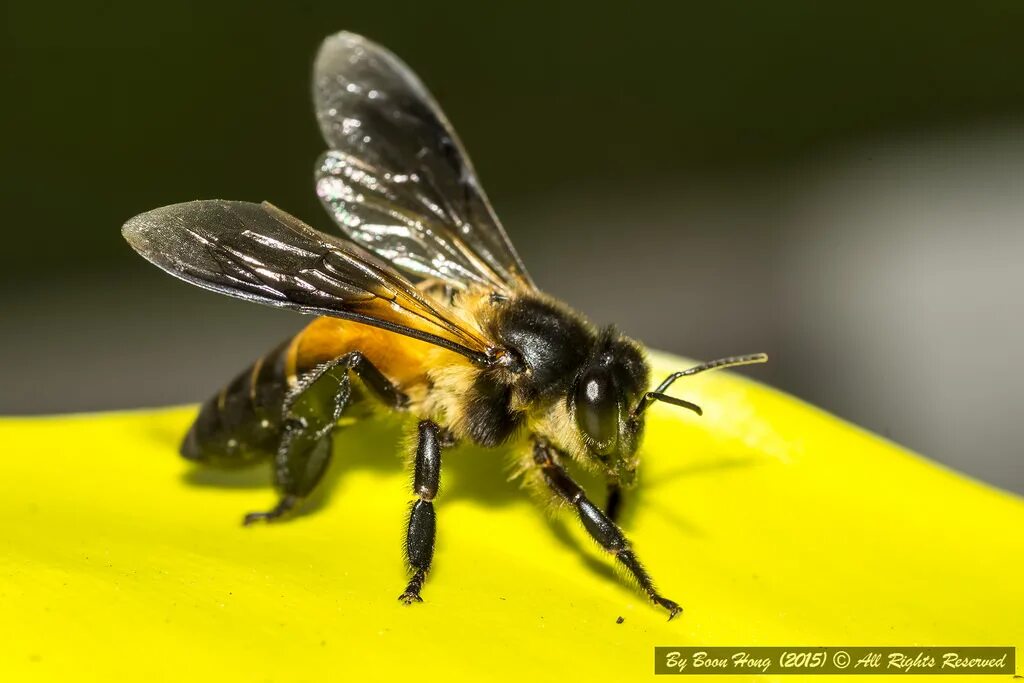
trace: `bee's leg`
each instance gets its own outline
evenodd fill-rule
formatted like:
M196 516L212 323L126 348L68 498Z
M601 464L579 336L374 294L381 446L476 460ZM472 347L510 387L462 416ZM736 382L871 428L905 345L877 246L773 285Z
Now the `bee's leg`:
M371 392L393 407L403 406L407 398L359 352L352 352L327 363L322 364L301 378L296 388L290 391L283 404L283 435L274 460L274 484L281 496L279 503L272 510L247 514L243 523L247 525L257 521L272 521L285 517L312 491L322 478L330 461L333 431L351 397L350 371L356 373Z
M353 351L340 358L338 362L346 366L358 376L375 397L388 407L398 409L406 406L409 398L403 393L375 366L368 360L364 354L358 351Z
M623 501L623 490L619 481L614 479L609 479L607 483L607 493L605 507L605 514L613 523L618 521L619 514L621 510Z
M634 576L640 586L653 602L668 610L670 620L683 610L678 604L658 594L649 575L640 563L622 532L601 510L588 499L582 489L557 461L555 451L548 443L536 439L534 446L533 461L539 467L545 481L551 490L574 507L586 531L606 550L615 555L616 559Z
M417 448L415 458L413 489L418 498L411 506L405 548L407 562L414 572L409 584L399 598L405 604L422 601L420 592L431 564L434 548L436 520L433 503L439 487L442 445L446 438L439 426L430 420L424 420L419 423Z

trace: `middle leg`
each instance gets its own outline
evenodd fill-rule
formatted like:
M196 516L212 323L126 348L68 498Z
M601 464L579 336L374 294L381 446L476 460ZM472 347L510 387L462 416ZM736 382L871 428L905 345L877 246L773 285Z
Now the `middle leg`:
M429 420L419 422L417 447L415 457L413 490L418 497L411 506L405 548L407 562L414 572L404 592L398 598L406 605L421 601L420 592L432 562L436 530L436 519L433 502L439 487L442 447L447 437L437 424Z

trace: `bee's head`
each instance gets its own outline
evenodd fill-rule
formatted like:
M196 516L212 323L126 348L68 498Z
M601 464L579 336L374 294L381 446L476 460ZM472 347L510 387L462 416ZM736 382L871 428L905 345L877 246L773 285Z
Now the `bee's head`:
M577 376L568 396L569 408L589 455L605 469L610 476L617 477L621 483L628 485L634 480L637 463L636 455L643 427L643 418L634 419L632 413L634 407L641 398L648 385L649 369L638 345L630 339L619 335L610 328L603 332L592 354Z
M649 368L637 344L627 338L618 335L610 328L603 333L590 358L578 375L569 396L570 411L590 456L605 468L609 476L628 486L634 482L638 462L637 451L644 426L644 412L655 401L661 401L702 413L700 406L664 393L676 379L713 369L766 362L766 354L731 357L708 362L670 375L653 391L648 391Z

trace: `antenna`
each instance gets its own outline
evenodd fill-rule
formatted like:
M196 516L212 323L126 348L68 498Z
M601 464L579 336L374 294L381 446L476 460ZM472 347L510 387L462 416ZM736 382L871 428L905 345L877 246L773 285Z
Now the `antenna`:
M706 362L688 369L671 374L653 391L646 392L641 398L631 412L630 421L636 421L654 401L661 401L674 405L687 408L702 416L702 409L697 405L681 399L669 396L664 393L674 382L682 377L695 375L706 371L767 362L768 358L766 353L728 357Z

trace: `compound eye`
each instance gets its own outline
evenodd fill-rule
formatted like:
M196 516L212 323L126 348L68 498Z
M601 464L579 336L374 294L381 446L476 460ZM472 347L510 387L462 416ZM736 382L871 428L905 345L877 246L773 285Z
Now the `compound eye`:
M603 367L587 370L581 377L575 390L575 416L577 427L600 447L610 447L617 433L618 427L618 403L612 380Z

